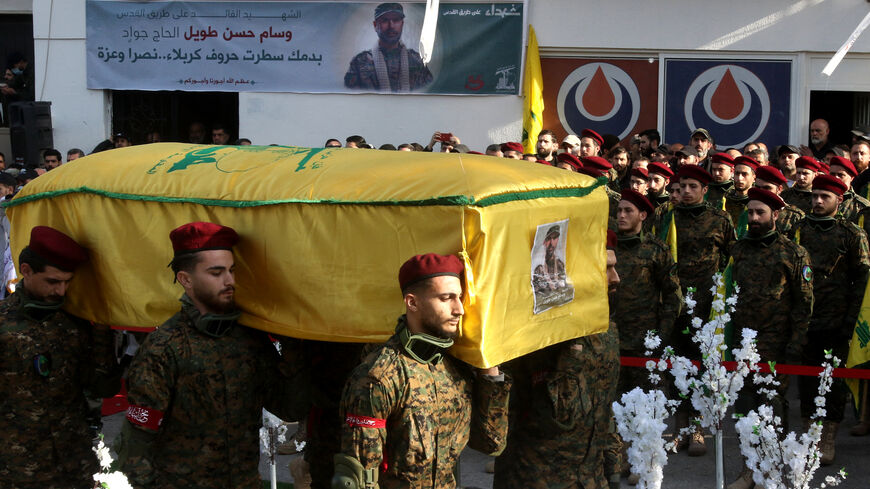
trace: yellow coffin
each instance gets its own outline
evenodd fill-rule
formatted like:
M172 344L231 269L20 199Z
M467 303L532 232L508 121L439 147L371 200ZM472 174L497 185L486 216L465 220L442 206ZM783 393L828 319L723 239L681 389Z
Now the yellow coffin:
M608 318L605 272L605 237L608 203L601 180L539 164L479 155L290 147L210 146L164 143L111 150L79 159L34 179L7 205L14 257L26 246L32 226L47 225L64 231L89 249L92 261L77 272L65 306L72 313L96 322L126 327L155 328L178 310L181 291L167 266L173 255L168 233L182 223L203 220L234 227L242 238L236 249L237 303L243 311L241 322L255 328L298 338L348 342L379 342L389 337L403 308L397 278L399 266L412 255L430 252L459 255L466 261L466 313L453 354L478 367L490 366L562 341L607 330Z

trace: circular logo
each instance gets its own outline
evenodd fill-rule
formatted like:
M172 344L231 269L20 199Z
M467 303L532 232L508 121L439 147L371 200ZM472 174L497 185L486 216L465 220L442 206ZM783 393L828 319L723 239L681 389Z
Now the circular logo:
M767 126L770 116L770 97L762 81L753 73L745 68L735 65L720 65L708 69L702 73L692 82L687 91L684 106L685 121L690 129L701 127L705 128L716 137L717 147L740 147L757 139Z
M589 63L576 69L565 78L558 92L557 106L560 122L570 134L579 134L586 127L603 134L615 134L621 139L626 138L637 122L640 111L640 96L636 85L629 75L619 67L606 63Z

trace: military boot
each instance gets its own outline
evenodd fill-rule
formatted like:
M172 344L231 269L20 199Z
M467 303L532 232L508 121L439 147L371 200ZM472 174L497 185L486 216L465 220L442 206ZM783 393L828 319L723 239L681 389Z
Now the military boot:
M751 470L744 464L743 468L740 473L738 477L735 481L728 485L726 489L752 489L756 486L753 480L753 475Z
M707 451L703 432L700 426L696 426L694 432L692 432L688 448L688 455L691 457L697 457L705 455Z
M832 464L835 458L835 439L838 426L838 423L828 421L824 421L819 449L821 451L820 464L823 465L828 465Z
M293 458L292 458L288 465L289 471L293 479L293 489L311 489L312 478L309 469L309 464L304 460L302 456L298 456Z
M851 428L849 434L852 436L865 436L870 434L870 412L868 412L868 390L869 386L864 389L861 402L861 408L859 416L859 423Z

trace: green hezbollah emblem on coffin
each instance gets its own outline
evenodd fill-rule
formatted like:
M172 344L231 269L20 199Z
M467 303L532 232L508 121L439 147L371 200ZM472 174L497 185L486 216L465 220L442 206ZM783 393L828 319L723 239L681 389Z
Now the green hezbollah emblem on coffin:
M400 265L412 255L429 252L459 255L466 263L466 313L453 354L476 366L489 366L567 339L606 330L608 322L604 246L608 204L601 180L529 162L465 154L443 154L291 147L231 147L164 143L106 151L65 164L28 184L7 206L16 259L34 225L49 225L69 234L90 250L91 262L77 273L66 304L70 312L96 322L128 327L153 328L177 311L181 290L166 267L172 256L168 232L183 223L201 220L232 226L242 237L236 249L237 301L243 312L241 323L277 334L317 340L371 342L386 340L403 310L397 275Z

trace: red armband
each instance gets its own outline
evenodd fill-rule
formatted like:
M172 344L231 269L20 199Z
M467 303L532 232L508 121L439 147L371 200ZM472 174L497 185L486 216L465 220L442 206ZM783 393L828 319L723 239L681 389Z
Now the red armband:
M346 417L346 422L350 427L373 428L386 428L386 420L384 419L373 418L359 415L349 414Z
M162 411L145 407L130 405L127 410L126 419L132 423L149 429L157 432L164 416Z

